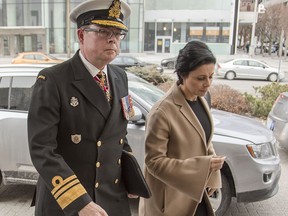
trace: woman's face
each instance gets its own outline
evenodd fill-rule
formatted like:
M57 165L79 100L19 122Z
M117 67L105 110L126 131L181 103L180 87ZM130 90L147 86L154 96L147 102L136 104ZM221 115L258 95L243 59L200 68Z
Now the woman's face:
M210 64L205 64L199 67L195 70L194 71L190 71L187 77L183 77L183 83L181 86L181 88L187 100L194 100L199 96L204 96L208 90L212 82L213 77L214 73L214 69L215 65L212 63Z

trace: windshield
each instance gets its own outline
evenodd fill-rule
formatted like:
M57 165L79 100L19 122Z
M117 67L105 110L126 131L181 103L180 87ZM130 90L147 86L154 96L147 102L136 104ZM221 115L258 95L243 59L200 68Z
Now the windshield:
M128 86L130 91L131 91L141 98L150 105L153 106L164 94L164 92L155 86L151 84L143 79L136 76L132 74L127 73L128 77Z
M283 120L286 121L288 120L288 92L283 92L285 93L281 93L274 105L273 112L274 115Z

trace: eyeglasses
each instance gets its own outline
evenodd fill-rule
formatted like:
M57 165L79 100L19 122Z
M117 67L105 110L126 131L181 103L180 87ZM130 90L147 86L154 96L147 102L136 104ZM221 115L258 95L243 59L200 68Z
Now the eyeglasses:
M97 33L98 36L102 38L109 39L114 35L117 40L123 40L126 36L126 32L122 31L118 32L115 32L111 30L103 29L89 28L85 28L82 30L89 32L93 32Z

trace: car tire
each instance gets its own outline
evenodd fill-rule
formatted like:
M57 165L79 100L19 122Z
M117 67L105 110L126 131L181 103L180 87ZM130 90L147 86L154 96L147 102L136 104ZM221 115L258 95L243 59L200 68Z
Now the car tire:
M213 208L217 208L215 214L217 216L222 216L225 214L229 207L231 203L232 197L232 193L230 185L228 180L225 174L221 173L222 183L222 188L215 193L219 193L213 198L210 198L211 203ZM214 202L214 206L213 204ZM212 199L214 200L211 200Z
M278 75L275 73L273 73L268 76L268 80L272 82L276 82L278 78Z
M168 62L167 64L167 68L170 69L174 69L174 63L172 62Z
M1 187L3 179L2 174L0 169L0 187Z
M228 80L233 80L236 76L234 72L233 71L229 71L225 74L225 78Z

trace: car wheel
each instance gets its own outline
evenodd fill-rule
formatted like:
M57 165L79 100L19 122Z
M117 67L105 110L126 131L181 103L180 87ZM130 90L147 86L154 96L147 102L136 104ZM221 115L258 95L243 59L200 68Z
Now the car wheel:
M236 75L235 74L233 71L228 71L225 76L225 78L229 80L233 80L234 79Z
M229 182L228 183L227 177L223 174L221 174L222 182L222 188L217 190L210 198L210 201L213 208L216 212L215 211L216 216L223 216L229 207L232 199L232 193Z
M278 78L278 75L274 73L273 73L268 76L268 80L272 82L276 82Z
M167 62L167 68L170 69L174 69L174 63L173 62L169 62L168 64Z

